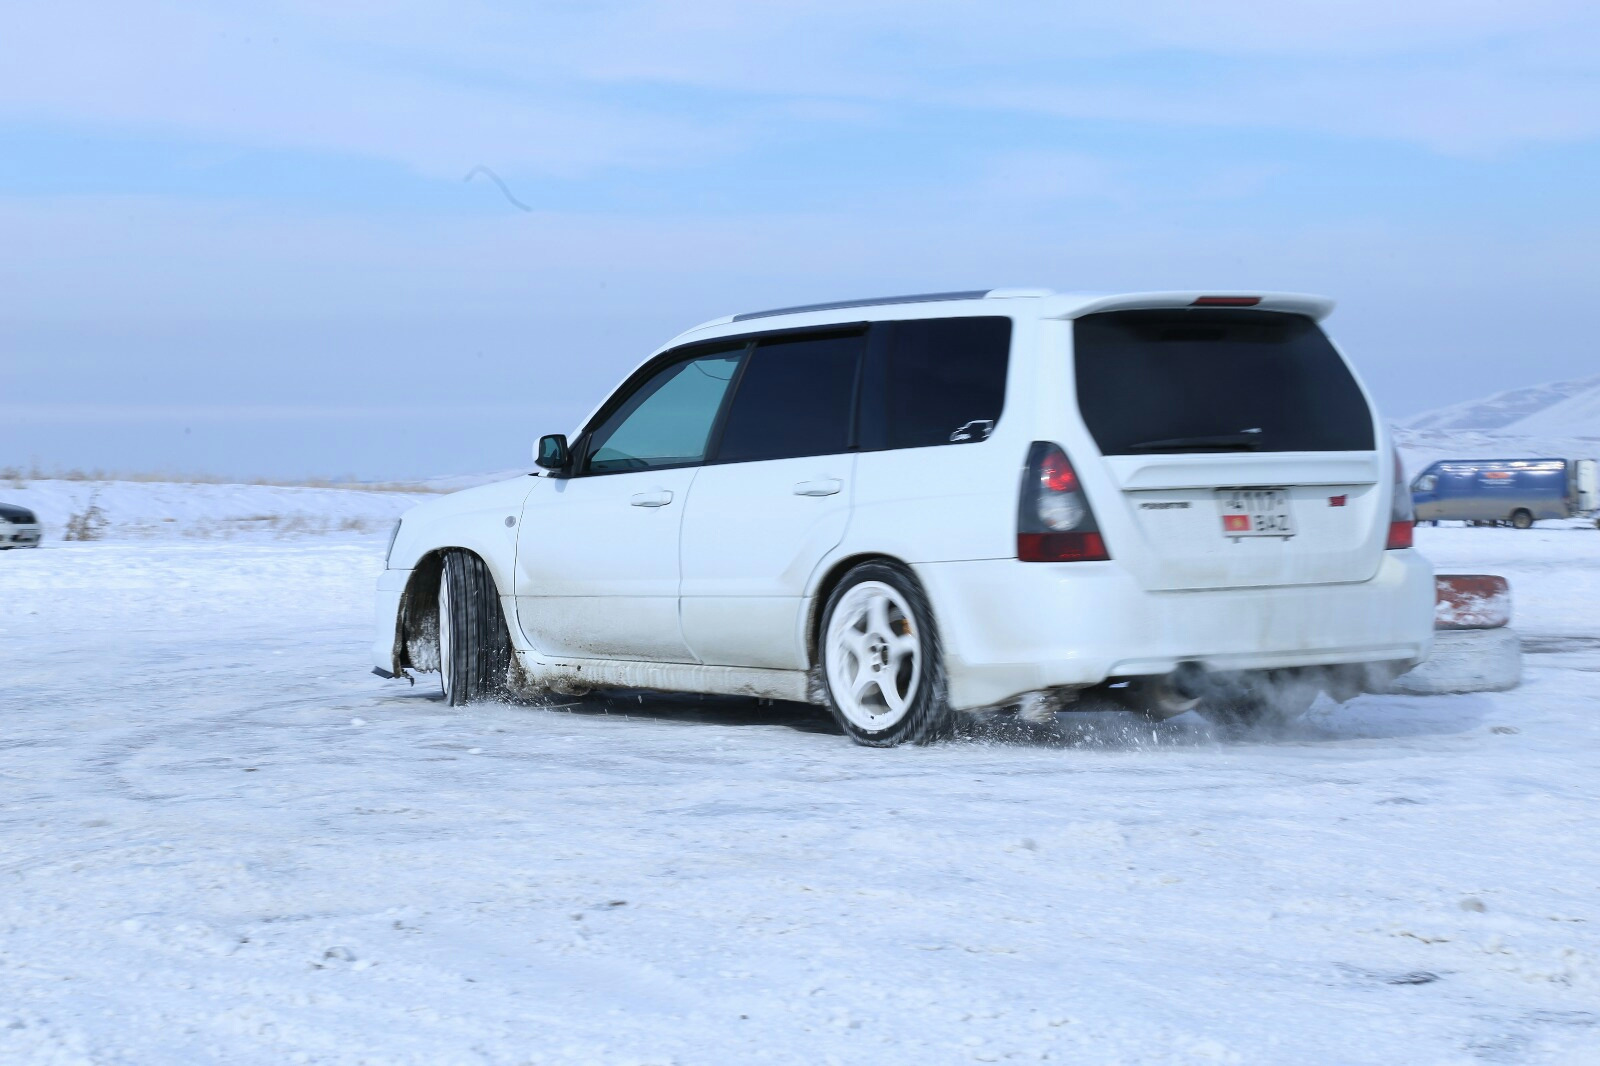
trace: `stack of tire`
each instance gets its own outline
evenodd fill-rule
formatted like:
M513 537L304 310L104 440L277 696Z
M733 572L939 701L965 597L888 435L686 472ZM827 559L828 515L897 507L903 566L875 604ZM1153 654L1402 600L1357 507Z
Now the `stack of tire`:
M1517 687L1521 678L1521 641L1509 625L1512 604L1509 585L1504 577L1493 575L1437 575L1436 580L1435 640L1430 658L1394 682L1391 690L1401 694L1420 695L1508 690Z

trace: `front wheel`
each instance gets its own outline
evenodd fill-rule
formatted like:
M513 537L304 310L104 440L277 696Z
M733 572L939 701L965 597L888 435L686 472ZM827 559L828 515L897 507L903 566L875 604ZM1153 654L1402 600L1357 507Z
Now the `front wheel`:
M509 635L494 580L482 558L468 552L454 549L443 556L438 597L439 641L441 684L446 703L453 707L505 695L511 655Z
M954 716L948 705L940 645L926 598L915 578L898 567L884 563L864 563L850 571L829 598L823 615L821 641L822 671L833 716L844 731L860 745L887 747L905 743L927 743L948 733Z
M1513 527L1520 530L1525 530L1531 528L1534 523L1534 519L1531 513L1524 509L1517 509L1511 516L1510 520Z

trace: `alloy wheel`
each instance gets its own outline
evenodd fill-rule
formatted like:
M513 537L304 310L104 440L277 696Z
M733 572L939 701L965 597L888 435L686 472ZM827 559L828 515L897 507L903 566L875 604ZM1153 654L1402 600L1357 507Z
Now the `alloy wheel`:
M866 581L853 586L836 605L829 619L825 642L826 674L840 712L855 726L873 733L891 728L903 718L914 703L922 677L922 645L910 606L900 592L884 582Z

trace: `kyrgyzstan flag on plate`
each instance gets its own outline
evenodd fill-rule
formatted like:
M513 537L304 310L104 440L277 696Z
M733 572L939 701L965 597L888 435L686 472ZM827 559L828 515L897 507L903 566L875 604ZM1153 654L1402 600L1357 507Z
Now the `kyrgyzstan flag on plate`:
M1223 514L1224 531L1231 533L1237 532L1241 533L1249 532L1251 528L1251 521L1249 516L1245 514Z

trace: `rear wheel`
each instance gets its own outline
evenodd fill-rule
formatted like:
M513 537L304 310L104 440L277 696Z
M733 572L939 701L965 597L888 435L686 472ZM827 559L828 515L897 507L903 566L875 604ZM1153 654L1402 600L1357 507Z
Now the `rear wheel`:
M456 549L445 554L441 571L438 604L441 687L447 704L453 707L505 695L511 652L509 636L494 580L482 558Z
M1534 523L1534 519L1531 513L1524 509L1518 509L1512 513L1510 519L1512 526L1520 530L1524 530L1532 527Z
M830 708L838 724L857 743L881 747L933 741L949 731L954 717L947 703L941 651L930 608L917 581L898 567L884 563L865 563L850 571L830 596L823 616L820 652Z

